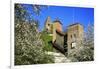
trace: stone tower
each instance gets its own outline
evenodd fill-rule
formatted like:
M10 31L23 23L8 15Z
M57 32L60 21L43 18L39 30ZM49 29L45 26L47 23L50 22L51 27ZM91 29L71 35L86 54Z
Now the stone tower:
M68 50L68 54L72 52L72 51L76 51L82 44L81 44L83 40L83 31L84 33L83 26L81 24L77 23L76 23L74 24L73 24L69 26L68 27L67 34L67 38Z
M48 16L45 22L45 28L48 33L52 32L51 31L51 20L49 16Z
M56 43L62 46L63 46L64 37L59 34L62 33L63 29L62 31L62 24L59 20L55 20L54 22L53 20L53 41L52 39L53 43L56 39Z
M52 41L53 43L56 39L56 41L61 40L62 40L62 37L58 35L59 32L62 32L62 23L58 20L52 21L54 22L51 21L49 16L48 16L45 22L45 28L47 32L48 32L51 37L52 35ZM57 32L58 30L58 33ZM61 37L61 38L60 39L60 37ZM59 43L60 43L60 42L59 41Z

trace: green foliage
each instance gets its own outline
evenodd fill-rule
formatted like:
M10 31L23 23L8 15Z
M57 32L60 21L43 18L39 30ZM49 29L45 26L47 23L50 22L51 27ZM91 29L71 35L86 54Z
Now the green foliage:
M25 10L21 4L15 4L15 13L14 11L15 15L15 21L21 21L19 22L25 21L26 18L28 14L26 10Z
M22 65L29 64L34 64L49 63L53 63L53 57L46 54L45 53L43 50L44 46L43 41L39 38L40 34L36 32L35 28L36 27L32 25L27 23L17 23L17 25L15 25L15 65L20 65L24 64Z
M43 40L45 45L43 49L46 51L53 51L53 48L52 45L48 42L52 41L52 36L48 36L50 35L45 31L42 31L41 34L41 39Z
M45 45L43 41L40 37L41 36L40 33L39 34L37 27L38 29L38 21L34 20L35 21L31 21L31 23L28 22L29 20L27 22L25 18L29 16L23 11L27 11L21 6L23 5L17 4L15 6L15 36L14 34L15 40L15 60L14 58L15 62L15 65L21 65L36 64L50 63L54 63L53 56L46 54L43 49Z
M72 62L76 62L77 60L77 62L86 61L93 61L94 59L94 53L92 52L94 52L91 48L87 47L85 47L81 49L75 52L75 51L69 54L69 60L70 58Z
M94 26L92 25L88 25L87 32L84 33L84 38L80 48L76 51L71 52L69 55L69 57L73 62L78 61L93 61L94 59Z

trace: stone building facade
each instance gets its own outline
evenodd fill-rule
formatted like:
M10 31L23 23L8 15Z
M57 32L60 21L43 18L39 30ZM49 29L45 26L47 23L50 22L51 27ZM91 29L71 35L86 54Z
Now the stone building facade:
M57 32L62 32L63 31L62 28L62 23L58 20L56 20L52 22L51 21L50 17L48 17L45 22L45 28L47 32L48 32L51 37L52 35L52 42L56 41L55 40L60 44L64 43L63 42L63 38L64 40L63 36L61 36L56 32L59 31ZM61 40L59 43L58 40Z
M72 25L68 26L67 33L67 39L68 49L68 53L70 53L72 51L76 50L82 45L83 37L83 31L84 33L83 27L80 23L76 23L74 24L70 24Z
M78 49L80 47L83 40L82 41L83 37L83 34L84 30L82 25L79 23L75 23L68 26L67 31L65 34L62 29L62 23L58 20L56 20L52 22L51 21L49 16L46 20L45 25L46 30L49 32L50 36L52 36L52 42L56 41L57 44L63 47L66 42L67 44L67 48L66 46L68 54L72 51L74 51Z

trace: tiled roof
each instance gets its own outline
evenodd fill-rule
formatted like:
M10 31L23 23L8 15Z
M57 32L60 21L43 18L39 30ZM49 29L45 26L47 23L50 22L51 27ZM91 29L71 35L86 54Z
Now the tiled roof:
M79 25L83 25L78 22L77 22L75 23L74 23L68 26L71 27L69 26Z
M60 20L56 20L54 21L53 22L53 23L58 22L62 25L61 21Z

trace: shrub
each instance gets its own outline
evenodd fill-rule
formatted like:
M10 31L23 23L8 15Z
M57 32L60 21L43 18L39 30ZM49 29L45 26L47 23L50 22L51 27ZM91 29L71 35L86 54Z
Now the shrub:
M42 40L41 38L40 40L40 34L36 31L37 29L34 24L24 23L16 23L15 26L15 65L20 65L35 64L50 63L51 63L55 62L53 61L53 57L46 54L43 49L44 48L44 44Z

